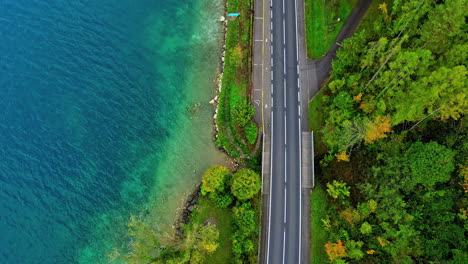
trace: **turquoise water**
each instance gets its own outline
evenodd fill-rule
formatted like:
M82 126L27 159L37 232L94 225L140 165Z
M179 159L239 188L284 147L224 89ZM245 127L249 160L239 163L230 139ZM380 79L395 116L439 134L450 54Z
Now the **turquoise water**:
M171 224L182 194L186 193L199 181L201 173L212 164L224 162L224 157L216 151L211 140L213 107L207 103L214 94L214 80L218 64L220 27L216 20L221 14L221 3L217 0L160 1L140 0L59 1L2 0L0 6L0 134L0 263L107 263L106 254L114 248L123 249L126 242L125 225L131 213L141 215L157 226Z

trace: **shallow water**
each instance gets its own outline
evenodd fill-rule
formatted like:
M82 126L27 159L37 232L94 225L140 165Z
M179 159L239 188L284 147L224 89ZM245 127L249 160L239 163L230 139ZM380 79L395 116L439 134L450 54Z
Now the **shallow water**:
M149 217L155 225L171 224L180 197L199 181L201 173L212 164L224 163L224 156L217 152L211 140L213 107L207 103L214 95L214 80L218 66L220 26L216 21L222 10L220 1L206 0L174 1L124 0L77 1L53 0L48 1L6 0L0 2L0 147L0 263L106 263L106 254L115 247L120 248L126 242L125 225L131 213ZM200 107L189 107L198 103Z

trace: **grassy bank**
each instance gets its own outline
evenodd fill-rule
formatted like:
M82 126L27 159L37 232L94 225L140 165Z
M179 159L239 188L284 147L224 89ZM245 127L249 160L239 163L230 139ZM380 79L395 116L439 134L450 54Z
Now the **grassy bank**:
M232 213L229 208L221 208L217 207L214 201L205 196L201 196L197 203L197 205L191 215L191 224L197 224L204 225L208 221L215 223L217 225L219 232L219 237L218 241L219 245L217 250L205 260L205 263L221 264L225 263L229 263L232 258L232 242L233 226Z
M219 110L217 118L217 122L219 129L218 137L216 143L218 147L223 147L231 157L236 158L248 154L253 150L258 132L258 128L251 120L255 109L250 104L251 77L252 41L253 5L252 0L227 0L227 9L228 13L241 13L236 19L228 19L225 39L226 52L222 82L222 87L219 102Z
M358 0L337 0L333 1L319 0L305 0L305 14L306 30L307 52L308 56L313 59L319 59L326 53L333 44L337 36L344 24L352 9ZM338 17L340 20L338 23Z
M309 103L308 119L309 125L309 130L314 131L314 138L315 156L319 156L324 154L328 151L325 145L322 141L320 129L321 131L323 124L323 107L322 105L323 101L323 97L327 94L326 88L322 88L316 95Z
M328 202L327 195L321 185L322 184L317 184L311 194L311 252L312 264L322 264L328 262L328 258L326 253L324 249L324 244L328 241L328 236L327 232L324 228L324 224L321 220L326 218L326 211Z

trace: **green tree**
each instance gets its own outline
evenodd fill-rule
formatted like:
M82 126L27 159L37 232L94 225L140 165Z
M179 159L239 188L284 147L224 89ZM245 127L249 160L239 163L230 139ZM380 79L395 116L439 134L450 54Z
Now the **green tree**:
M406 121L418 121L431 115L440 119L445 120L450 118L457 119L462 115L468 113L468 97L466 92L467 82L467 70L465 66L455 66L454 68L450 68L441 67L428 75L412 83L409 88L396 94L392 102L395 108L393 123L396 124Z
M215 165L207 170L202 177L202 186L201 188L203 193L220 193L224 191L230 177L230 172L226 167L218 165Z
M336 199L340 198L344 198L350 195L350 187L346 185L346 183L334 180L332 183L328 183L326 184L327 188L327 192L332 198Z
M416 184L421 184L431 190L435 184L441 182L447 182L450 178L451 172L455 169L454 162L455 152L435 142L426 143L416 142L410 146L410 147L405 153L405 155L409 172L408 176L403 179L403 186L407 189L412 190Z
M429 14L429 17L421 28L421 40L425 46L435 53L442 53L449 47L455 36L461 33L465 24L465 16L467 15L466 6L466 0L446 0L444 4L437 5Z
M233 175L233 179L231 187L231 191L233 195L242 201L250 199L254 196L260 191L261 187L261 181L259 175L253 171L248 169L240 169Z
M347 254L350 259L359 260L363 258L364 254L362 250L361 249L364 243L361 241L357 241L351 240L346 242L346 245L348 248Z
M190 263L203 263L206 256L210 255L217 249L218 245L219 232L216 225L210 223L204 226L199 224L195 224L187 229L185 231L185 237L183 241L183 248L190 252L191 257L190 259Z
M246 237L249 236L257 231L256 219L255 212L252 207L250 203L241 203L243 204L237 206L233 208L233 219L235 224L238 228L242 235Z
M120 258L124 259L127 263L147 263L155 259L160 255L161 251L161 247L157 237L158 237L158 233L154 230L147 224L140 219L133 216L131 216L128 225L128 231L131 238L130 245L130 252Z
M360 230L361 234L367 235L372 233L372 227L368 222L364 222L361 226Z

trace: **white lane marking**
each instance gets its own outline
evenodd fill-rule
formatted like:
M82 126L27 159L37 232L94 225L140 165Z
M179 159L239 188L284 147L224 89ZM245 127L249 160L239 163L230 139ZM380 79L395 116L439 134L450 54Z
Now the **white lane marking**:
M286 231L286 227L284 225L283 229L284 227L283 236L283 257L282 261L283 261L282 263L284 264L285 262L285 246L286 242L285 244Z
M273 71L271 71L271 79L273 82Z
M255 17L255 19L264 19L261 17Z
M285 130L284 139L284 144L286 147L287 143L286 141L287 137L287 132L286 117L286 110L284 113L284 132ZM286 153L286 148L285 150L285 155Z
M283 221L284 219L284 224L286 224L287 208L287 187L285 184L284 193L284 217Z
M273 67L273 59L272 55L270 59L271 67Z
M286 153L287 155L287 150L285 147L285 155L284 160L285 164L284 179L285 184L287 183L287 170L286 172L287 166L287 160ZM286 186L285 185L285 190L286 190Z
M287 106L286 97L286 79L283 79L284 83L284 108L288 107Z
M285 46L285 18L283 18L283 43Z
M263 42L263 40L255 40L253 41L259 42Z

